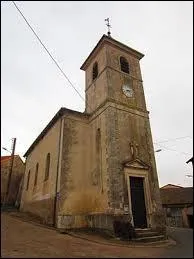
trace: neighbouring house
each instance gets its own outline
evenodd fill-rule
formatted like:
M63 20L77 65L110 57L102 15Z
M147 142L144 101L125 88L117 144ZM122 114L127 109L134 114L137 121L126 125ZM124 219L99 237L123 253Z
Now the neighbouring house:
M193 228L193 187L184 187L171 184L169 184L160 188L161 197L162 201L162 205L165 211L167 223L168 226L183 227L188 227Z
M8 177L10 172L11 160L11 156L1 156L1 204L4 204L6 198L6 204L15 205L19 205L20 200L21 196L21 185L25 170L25 165L19 155L14 155L13 165L10 183L8 197L6 197L7 185L8 183Z
M85 74L85 84L86 108L83 113L65 108L61 108L36 139L25 153L26 161L26 168L20 209L38 216L47 224L52 224L59 228L75 228L88 227L112 230L114 221L118 216L123 219L127 217L135 228L150 228L165 232L165 218L162 208L151 132L148 112L146 106L140 66L140 59L145 55L104 34L81 67Z

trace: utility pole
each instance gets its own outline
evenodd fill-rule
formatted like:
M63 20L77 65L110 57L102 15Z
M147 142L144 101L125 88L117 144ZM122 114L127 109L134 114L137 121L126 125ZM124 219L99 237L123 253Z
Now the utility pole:
M12 150L11 157L10 167L8 177L7 186L5 198L6 198L6 202L9 203L9 192L11 180L11 177L13 169L14 156L16 143L16 138L11 139L13 140Z

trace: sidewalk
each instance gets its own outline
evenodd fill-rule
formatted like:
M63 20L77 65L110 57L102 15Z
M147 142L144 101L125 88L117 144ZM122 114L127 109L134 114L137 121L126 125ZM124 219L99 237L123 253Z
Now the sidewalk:
M13 217L15 217L21 220L32 224L35 225L45 228L52 229L52 230L56 230L56 228L52 226L47 225L42 223L42 221L39 217L35 217L35 216L28 213L23 212L16 210L12 211L4 211L4 213L6 213Z
M95 231L90 231L82 230L84 231L78 230L80 231L68 230L60 230L55 228L55 227L42 224L41 220L39 218L23 212L17 211L13 211L9 212L4 212L9 214L10 216L15 217L23 221L36 225L40 227L51 229L63 234L69 235L77 238L89 241L94 243L123 247L164 247L176 245L176 241L173 240L169 238L169 239L161 241L147 243L143 243L132 241L125 241L118 239L120 238L111 237Z
M101 244L116 246L125 247L164 247L176 245L176 241L175 241L170 238L166 240L153 242L147 243L142 243L134 241L125 241L118 239L120 238L107 237L107 238L99 234L100 233L81 231L69 231L67 230L63 232L61 230L61 234L66 234L89 241Z

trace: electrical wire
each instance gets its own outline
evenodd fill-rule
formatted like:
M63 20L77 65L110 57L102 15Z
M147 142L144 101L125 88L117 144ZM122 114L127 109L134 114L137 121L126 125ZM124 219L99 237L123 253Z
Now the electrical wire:
M190 138L191 140L191 137L189 136L183 136L185 137L180 137L173 139L166 140L162 141L156 142L153 144L164 143L174 141L181 139Z
M181 152L167 147L160 144L155 144L159 146L160 146L160 147L165 149L168 150L176 152L187 156L189 156L191 155L185 152Z
M28 26L36 37L47 53L53 61L62 74L64 76L71 86L77 93L84 102L86 102L88 106L89 106L87 102L75 87L73 84L64 72L56 60L51 54L48 49L37 34L28 21L19 8L13 0L12 2L27 24ZM167 147L161 145L158 143L163 143L173 141L180 139L187 138L191 138L190 136L186 136L184 137L177 138L175 139L171 139L154 143L155 144L161 146L163 148L168 150L177 152L185 155L189 155L188 153L176 151L177 150L167 148Z
M12 3L13 3L15 7L21 15L31 30L36 37L47 53L53 61L62 74L67 80L71 86L77 93L84 102L89 106L86 100L85 99L79 92L64 72L56 60L51 54L48 49L45 45L41 40L40 38L30 24L19 8L13 0Z

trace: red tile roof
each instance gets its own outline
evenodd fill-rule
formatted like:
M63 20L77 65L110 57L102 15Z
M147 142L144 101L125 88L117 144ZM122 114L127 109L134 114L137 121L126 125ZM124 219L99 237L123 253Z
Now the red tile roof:
M165 186L161 187L161 189L174 188L185 188L183 187L178 185L170 184L166 184L168 185L163 185Z
M10 156L1 156L1 161L7 160L8 159L12 157Z
M7 161L11 159L11 156L1 156L1 162ZM14 155L14 157L18 157L20 155Z
M193 204L193 187L185 187L181 188L171 188L161 189L160 187L160 191L162 203L163 205L176 204Z

